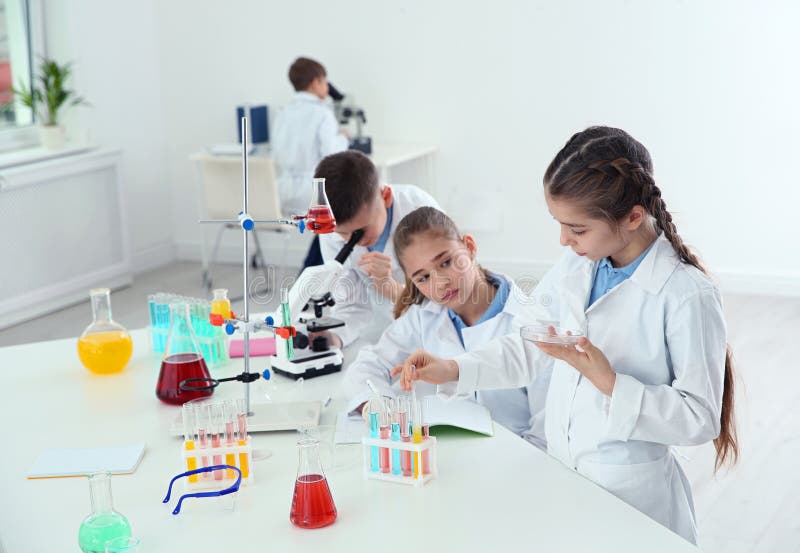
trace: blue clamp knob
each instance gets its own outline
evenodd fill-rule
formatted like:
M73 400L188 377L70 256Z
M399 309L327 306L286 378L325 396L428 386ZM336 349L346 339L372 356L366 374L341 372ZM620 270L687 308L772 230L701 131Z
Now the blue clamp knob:
M227 323L225 326L225 331L227 335L233 335L236 329L234 325L231 323Z
M267 316L265 319L265 323L269 326L274 326L274 318L271 316Z
M239 221L242 228L246 231L250 231L254 228L255 224L251 216L243 212L240 212L237 217Z
M306 228L305 220L300 220L298 224L298 228L300 233L302 234Z
M270 380L271 376L270 370L269 369L265 369L262 374L264 380Z

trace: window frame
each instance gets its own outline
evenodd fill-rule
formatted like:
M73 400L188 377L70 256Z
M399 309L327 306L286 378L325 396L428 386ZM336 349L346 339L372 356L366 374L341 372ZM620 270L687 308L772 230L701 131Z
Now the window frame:
M45 30L43 8L43 0L21 0L24 4L28 28L28 59L31 72L27 81L32 82L37 69L38 61L46 55ZM40 138L38 130L39 123L34 112L32 123L12 128L0 129L0 153L12 152L12 151L36 147L40 145Z

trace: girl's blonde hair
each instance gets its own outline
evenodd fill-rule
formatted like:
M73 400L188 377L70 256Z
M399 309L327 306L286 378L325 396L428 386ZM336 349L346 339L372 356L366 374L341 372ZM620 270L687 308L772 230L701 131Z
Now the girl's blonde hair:
M393 242L396 257L405 273L402 258L403 253L410 244L422 234L430 234L450 240L461 241L463 236L451 218L439 210L432 207L425 206L408 213L399 223L394 233ZM404 290L394 305L394 318L398 318L413 305L419 305L424 301L425 297L413 283L410 278L406 276ZM489 279L488 273L483 269L479 267L485 279Z

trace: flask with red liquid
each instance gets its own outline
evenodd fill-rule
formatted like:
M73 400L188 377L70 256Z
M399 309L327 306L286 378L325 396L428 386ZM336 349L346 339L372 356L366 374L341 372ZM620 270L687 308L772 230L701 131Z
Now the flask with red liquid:
M157 384L156 396L167 404L180 405L190 400L210 396L214 390L181 390L180 383L185 380L195 378L211 378L208 369L200 350L198 341L191 324L189 316L189 306L185 303L176 302L170 305L170 326Z
M326 195L324 178L314 178L312 185L312 198L306 219L307 228L316 234L325 234L333 232L336 226L336 222Z
M320 528L331 524L337 519L337 511L325 476L321 465L319 453L319 440L306 438L297 442L299 457L299 464L290 513L290 521L295 525L301 528Z

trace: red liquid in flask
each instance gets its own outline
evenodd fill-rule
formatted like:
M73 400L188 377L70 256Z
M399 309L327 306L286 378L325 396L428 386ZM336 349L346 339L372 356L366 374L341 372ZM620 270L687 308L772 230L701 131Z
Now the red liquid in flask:
M326 478L319 474L307 474L297 478L292 501L290 520L293 524L302 528L321 528L334 522L338 516Z
M184 380L194 378L210 378L209 372L202 356L195 353L180 353L167 356L162 362L156 392L158 398L168 404L181 405L188 401L193 399L212 396L213 390L197 390L185 391L180 389L180 383ZM195 385L202 385L202 383L195 383Z
M308 223L308 228L318 234L325 234L333 232L336 226L336 222L329 206L316 206L309 208L307 217L314 220Z

